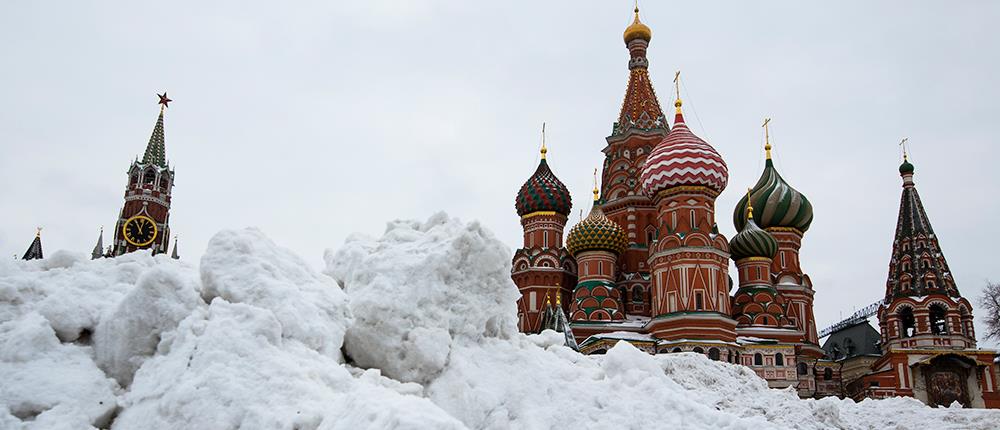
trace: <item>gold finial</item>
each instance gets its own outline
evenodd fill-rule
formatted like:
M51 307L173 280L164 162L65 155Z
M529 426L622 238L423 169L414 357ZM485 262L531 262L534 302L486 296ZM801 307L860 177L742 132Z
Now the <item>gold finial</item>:
M903 159L904 161L908 161L907 145L908 138L903 138L899 145L901 146L903 153Z
M679 70L675 72L675 76L674 81L676 93L676 99L675 103L676 113L681 114L681 109L682 103L680 95L679 84L680 75L681 71Z
M545 122L543 122L542 133L542 145L540 151L542 160L545 160L547 151L545 139Z
M632 23L626 29L623 36L626 44L635 39L642 39L648 42L651 38L651 29L640 21L638 3L636 0L634 10L634 18Z
M593 199L596 203L599 199L599 191L597 181L597 170L595 167L594 172L594 184L592 192L593 192Z
M765 130L765 143L766 159L770 160L772 158L771 153L772 146L769 142L769 126L770 118L765 118L764 122L762 126Z
M752 221L753 217L753 211L751 199L750 200L751 194L751 188L747 188L747 219Z
M551 296L547 294L546 295L546 304L547 306L551 306Z
M561 293L560 295L557 291L556 296L556 305L561 307Z
M41 227L37 227L36 230L36 237L40 237L41 232L43 228Z

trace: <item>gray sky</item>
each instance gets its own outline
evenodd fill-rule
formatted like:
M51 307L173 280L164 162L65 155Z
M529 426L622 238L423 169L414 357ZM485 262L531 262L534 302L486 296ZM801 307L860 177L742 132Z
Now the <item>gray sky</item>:
M423 218L441 209L463 219L479 219L512 247L520 245L520 225L513 208L514 194L536 166L541 121L548 122L549 159L556 174L570 187L578 210L587 210L591 177L621 103L627 78L627 54L620 35L631 18L630 1L464 2L382 0L358 2L195 2L8 2L0 7L0 83L0 198L3 202L0 252L21 256L40 224L47 253L63 248L90 252L101 224L110 231L121 208L127 165L143 151L158 113L154 93L166 90L174 100L166 119L167 156L177 169L171 228L181 235L181 256L196 259L213 233L224 228L255 226L320 267L324 248L337 248L352 231L379 235L390 218ZM732 237L731 213L742 191L757 180L763 165L761 119L770 115L778 171L815 204L815 221L803 241L802 264L815 283L817 323L822 327L883 296L900 192L898 140L909 136L917 186L962 293L975 301L986 279L1000 280L993 247L1000 236L996 144L1000 65L1000 2L975 2L655 2L643 2L643 20L652 27L651 72L662 105L670 105L672 72L683 70L685 108L693 131L714 145L730 165L730 188L717 200L721 232Z

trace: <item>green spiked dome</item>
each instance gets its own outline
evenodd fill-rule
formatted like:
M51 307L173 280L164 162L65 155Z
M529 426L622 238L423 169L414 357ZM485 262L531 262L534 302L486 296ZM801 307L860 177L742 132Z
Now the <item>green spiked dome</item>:
M593 208L586 218L571 228L566 241L568 251L575 256L580 252L594 250L608 251L620 255L627 247L627 237L623 229L615 222L606 217L600 207L600 202L596 197L598 193L595 189L595 199Z
M567 188L553 173L547 163L545 155L547 151L544 146L541 150L541 160L535 172L522 186L516 197L515 206L518 215L522 217L529 214L539 212L554 212L567 217L572 207L571 197Z
M757 226L753 218L751 207L748 211L742 230L733 237L730 242L730 249L731 257L735 262L746 258L755 257L772 258L777 254L778 248L778 243L771 234Z
M762 176L751 190L748 197L744 196L737 204L734 213L734 225L738 231L742 231L747 221L746 217L748 201L751 202L757 213L756 220L759 227L765 229L774 227L785 228L793 228L803 233L807 231L813 219L813 209L811 204L805 196L790 186L780 175L774 167L768 150L768 156Z

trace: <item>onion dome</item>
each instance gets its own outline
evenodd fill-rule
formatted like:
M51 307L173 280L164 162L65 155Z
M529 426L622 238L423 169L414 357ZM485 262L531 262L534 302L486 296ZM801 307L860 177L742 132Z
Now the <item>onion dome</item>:
M721 156L711 145L692 133L686 125L681 110L681 102L679 97L675 104L677 109L674 126L667 135L653 150L648 157L641 178L643 188L647 195L654 197L662 190L679 186L704 186L720 194L724 190L728 182L728 168Z
M912 174L914 173L914 165L908 161L908 157L904 153L904 159L903 163L899 166L899 171L901 175Z
M813 219L813 209L811 204L805 196L790 186L775 169L770 152L771 147L769 143L765 145L766 157L765 168L760 178L749 194L749 200L757 210L756 222L758 226L765 229L777 227L782 228L793 228L803 233L807 231ZM747 220L744 215L747 209L748 197L744 196L738 203L734 212L734 224L737 230L742 230Z
M622 253L627 248L627 237L623 229L615 222L606 217L600 207L600 202L598 198L598 191L595 186L594 193L594 205L589 215L571 229L567 237L566 244L568 251L575 256L580 252L596 250L608 251L617 255Z
M637 6L634 10L634 20L632 24L628 26L624 32L624 42L627 44L633 40L638 39L642 39L648 42L651 40L651 29L640 21L639 16L639 10Z
M754 257L773 258L776 254L778 250L778 243L771 234L757 226L753 218L753 210L751 206L747 210L746 222L742 230L733 237L730 242L730 251L732 259L736 261L746 258Z
M523 216L537 212L552 212L567 216L572 208L571 197L567 188L551 171L546 160L547 149L543 145L541 152L541 160L535 172L522 186L516 197L515 206L518 216Z

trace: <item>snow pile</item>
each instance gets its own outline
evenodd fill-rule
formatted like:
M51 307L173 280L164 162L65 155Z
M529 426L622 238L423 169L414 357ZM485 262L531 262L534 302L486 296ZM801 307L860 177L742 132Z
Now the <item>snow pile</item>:
M0 428L15 428L15 422L30 421L40 428L76 429L107 425L117 406L114 391L116 385L99 370L83 347L71 344L61 344L50 324L39 313L31 312L12 320L0 324L0 406Z
M750 429L790 428L994 428L1000 412L954 408L931 409L910 398L855 403L834 398L800 401L792 390L771 390L751 370L688 353L650 356L622 341L603 356L583 356L563 346L562 334L551 332L527 336L515 332L516 289L509 278L510 252L485 229L437 214L425 222L394 221L380 239L353 236L341 250L326 252L326 277L255 230L223 231L213 238L199 267L142 252L93 262L78 254L56 253L50 260L0 262L0 428L221 429L353 429L357 428L464 429L640 428L659 427Z
M478 223L465 224L439 212L425 222L397 221L389 223L385 234L378 240L358 235L352 236L338 253L326 252L327 272L341 283L350 297L350 306L357 319L347 332L345 352L360 366L380 368L386 375L402 381L427 382L445 367L453 344L477 340L486 337L508 337L516 332L516 301L519 294L510 279L510 250Z

